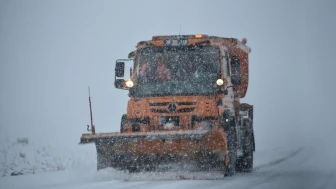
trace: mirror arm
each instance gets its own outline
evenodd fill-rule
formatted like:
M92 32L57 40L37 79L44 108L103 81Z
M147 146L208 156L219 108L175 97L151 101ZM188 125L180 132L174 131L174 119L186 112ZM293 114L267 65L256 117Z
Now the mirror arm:
M228 88L233 87L235 86L232 85L227 87L226 88L224 91L224 95L227 95L228 93Z
M226 89L226 90L231 87L234 87L234 85L230 85L232 86L228 86Z

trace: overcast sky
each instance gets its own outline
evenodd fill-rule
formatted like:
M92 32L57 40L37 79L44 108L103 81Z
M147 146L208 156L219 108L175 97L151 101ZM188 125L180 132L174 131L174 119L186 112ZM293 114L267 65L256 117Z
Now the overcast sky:
M305 139L314 139L322 142L333 140L331 132L336 132L334 119L335 113L335 83L334 73L336 66L334 57L336 28L335 23L335 3L331 0L292 0L272 1L268 0L244 1L216 1L212 0L200 1L191 0L187 1L174 0L164 1L135 0L105 1L69 0L37 1L0 0L0 139L26 136L36 142L73 146L77 145L81 134L86 132L86 125L90 123L87 86L91 86L94 122L98 132L106 132L119 131L121 115L125 113L128 97L126 91L114 89L114 60L127 57L128 53L134 50L138 41L150 39L154 35L192 34L201 33L224 37L247 38L247 45L253 49L250 55L250 80L247 96L241 101L253 104L255 108L255 130L257 149L267 148Z

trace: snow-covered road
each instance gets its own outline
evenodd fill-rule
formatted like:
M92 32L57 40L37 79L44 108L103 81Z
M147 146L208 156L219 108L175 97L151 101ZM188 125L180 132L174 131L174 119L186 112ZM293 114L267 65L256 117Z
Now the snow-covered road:
M336 167L334 161L334 153L330 153L330 148L322 148L317 145L313 146L281 147L269 150L257 151L255 155L255 168L252 173L238 174L233 177L222 179L222 174L215 174L195 173L179 172L177 175L172 173L163 173L159 174L149 173L131 174L119 172L112 170L105 170L98 172L94 170L94 167L85 167L64 171L44 173L11 177L9 176L0 178L0 189L6 189L12 188L19 189L75 189L85 189L124 188L129 188L146 189L153 188L157 189L164 188L185 188L202 189L207 188L220 189L231 188L229 189L252 188L262 189L277 188L286 189L298 188L313 189L317 188L322 189L334 189L336 186ZM180 180L179 175L188 178L196 177L198 180L189 179L187 180Z

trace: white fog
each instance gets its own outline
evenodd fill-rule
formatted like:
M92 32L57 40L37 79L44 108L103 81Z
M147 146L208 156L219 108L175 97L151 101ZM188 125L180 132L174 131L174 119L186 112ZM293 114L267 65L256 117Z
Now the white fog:
M336 68L334 57L336 25L334 20L336 3L330 0L269 1L265 0L251 1L244 0L234 1L190 1L155 1L151 0L135 1L126 0L122 1L85 1L0 0L0 121L1 171L11 167L11 171L29 170L26 175L10 176L10 171L0 173L0 188L78 188L128 188L136 186L140 188L196 188L247 188L252 185L258 188L280 188L282 184L287 188L307 187L305 188L333 188L335 181L336 164L333 160L336 156L336 151L334 146L336 94L333 72ZM90 86L94 122L97 132L119 132L121 115L125 114L129 98L128 92L114 88L114 76L115 60L122 58L126 58L139 41L150 40L157 35L177 35L206 34L214 36L238 38L238 40L247 39L246 45L253 49L249 55L249 84L246 97L240 100L254 105L254 131L256 147L255 164L255 173L240 175L230 180L202 181L171 181L159 182L137 181L151 177L145 174L131 177L136 181L126 182L130 175L121 175L113 170L96 172L96 153L94 145L78 145L81 135L88 132L85 127L90 123L88 96L88 86ZM17 138L29 138L28 146L16 144ZM283 162L272 166L265 166L282 158ZM33 173L29 166L33 164L37 173ZM290 154L301 148L296 155L290 158ZM159 177L169 180L171 175ZM25 156L25 161L20 160Z

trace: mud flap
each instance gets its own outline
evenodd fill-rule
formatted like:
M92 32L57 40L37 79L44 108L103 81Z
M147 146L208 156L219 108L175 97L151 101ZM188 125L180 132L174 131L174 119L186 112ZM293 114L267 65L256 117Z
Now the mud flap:
M228 163L226 165L224 177L230 176L233 176L236 172L236 167L237 153L236 155L237 147L237 143L236 126L236 122L234 117L230 117L228 121L228 122L222 124L224 124L223 126L227 134L228 143L229 159Z
M254 142L252 125L249 119L248 118L244 118L243 121L244 132L243 149L243 155L237 159L236 169L240 172L251 172L253 168L253 162Z

